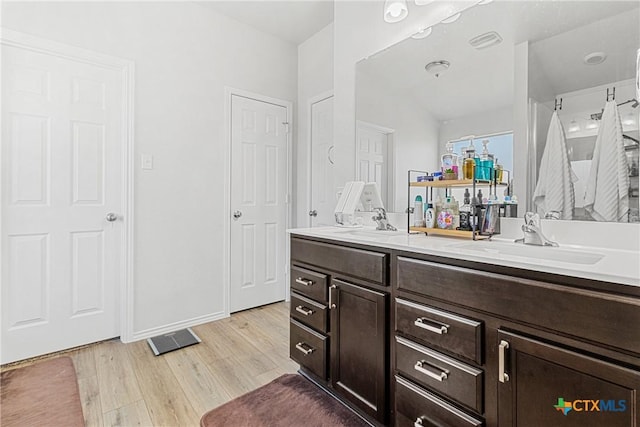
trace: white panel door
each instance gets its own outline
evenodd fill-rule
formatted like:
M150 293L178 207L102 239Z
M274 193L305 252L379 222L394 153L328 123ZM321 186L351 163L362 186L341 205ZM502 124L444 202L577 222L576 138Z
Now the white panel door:
M388 188L387 179L388 173L387 150L388 134L381 130L363 123L359 122L357 126L357 172L356 176L359 181L370 182L376 182L380 191L382 200L386 207L391 206L388 202Z
M120 262L121 220L108 221L105 215L121 211L122 157L122 81L118 71L49 54L3 45L2 50L2 222L2 343L1 362L5 363L118 336L119 332L118 298L120 290Z
M311 180L310 184L311 204L309 211L310 219L310 226L315 227L335 224L334 211L337 200L333 181L334 173L333 150L333 98L332 96L311 104Z
M233 95L231 101L231 208L232 212L230 246L230 311L235 312L285 299L286 233L287 205L287 108L241 96Z

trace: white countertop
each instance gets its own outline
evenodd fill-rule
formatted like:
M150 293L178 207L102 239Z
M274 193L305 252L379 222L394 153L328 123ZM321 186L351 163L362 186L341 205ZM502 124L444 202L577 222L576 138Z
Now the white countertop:
M370 227L354 228L326 227L292 229L288 230L289 234L327 239L348 243L363 244L385 248L504 266L615 283L640 287L640 252L636 251L574 245L564 245L560 241L560 247L540 247L513 243L513 241L494 237L489 241L433 236L422 234L409 234L404 231L395 232L377 231Z

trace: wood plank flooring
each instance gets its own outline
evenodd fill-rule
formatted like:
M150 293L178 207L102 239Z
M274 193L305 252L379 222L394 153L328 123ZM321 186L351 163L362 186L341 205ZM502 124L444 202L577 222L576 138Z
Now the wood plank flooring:
M69 353L75 363L86 426L198 426L201 416L209 410L238 396L261 386L283 374L296 372L300 366L289 359L289 330L288 326L289 304L282 302L234 314L229 318L191 328L203 340L200 344L155 357L145 340L125 345L116 339L83 348Z

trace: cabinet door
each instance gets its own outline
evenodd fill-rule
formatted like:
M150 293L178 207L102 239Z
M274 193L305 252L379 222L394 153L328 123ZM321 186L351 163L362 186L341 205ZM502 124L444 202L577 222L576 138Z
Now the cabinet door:
M377 420L384 423L387 410L388 377L387 373L388 345L386 338L388 323L388 295L333 278L330 290L330 301L336 306L331 308L331 379L333 388L342 396Z
M640 390L640 372L509 332L498 331L498 354L504 368L498 367L498 378L503 380L498 383L498 409L499 425L524 427L555 426L596 427L635 426L640 417L638 394Z

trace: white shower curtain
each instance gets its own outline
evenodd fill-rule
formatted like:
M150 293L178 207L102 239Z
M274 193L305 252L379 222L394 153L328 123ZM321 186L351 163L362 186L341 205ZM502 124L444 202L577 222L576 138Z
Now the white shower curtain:
M595 146L593 159L585 193L585 209L596 221L628 222L629 201L628 194L629 184L628 169L624 146L622 126L618 109L615 101L608 101L605 106Z
M548 212L555 211L560 213L560 219L572 219L575 201L574 182L576 177L572 170L566 146L565 133L557 113L553 112L547 136L547 140L541 161L539 172L539 178L534 193L533 200L535 211L543 217Z

